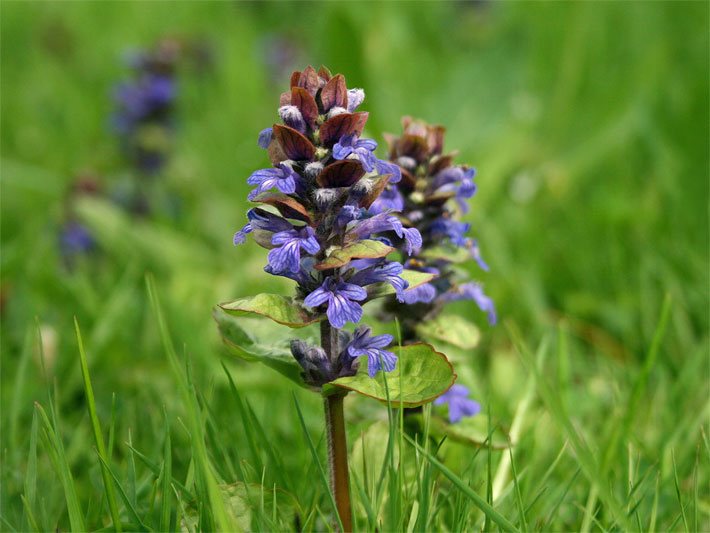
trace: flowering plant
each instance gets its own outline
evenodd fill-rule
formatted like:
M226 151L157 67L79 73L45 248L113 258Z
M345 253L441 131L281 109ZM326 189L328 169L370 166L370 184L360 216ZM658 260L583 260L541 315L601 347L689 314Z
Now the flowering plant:
M465 348L473 348L478 337L469 333L476 328L457 314L437 321L446 303L458 300L474 300L480 309L485 312L491 325L496 323L496 314L493 302L484 292L480 283L469 281L467 276L456 265L473 258L481 269L488 272L488 266L482 258L477 241L469 236L470 224L460 221L460 216L469 211L468 200L476 193L475 170L465 165L454 165L455 153L443 153L445 128L403 117L403 133L399 137L387 135L390 162L398 166L401 179L397 184L389 184L370 208L372 213L396 212L403 226L417 230L422 237L422 246L403 263L405 268L435 275L433 279L404 293L400 299L388 299L383 314L385 318L397 317L402 327L403 342L410 342L433 336L443 341ZM434 403L449 405L449 418L452 423L458 422L463 416L472 416L480 412L480 406L474 401L467 399L468 391L463 385L456 385ZM461 330L464 334L456 336L456 330ZM446 322L446 328L437 327Z
M248 223L234 235L234 244L243 244L249 236L268 251L265 272L297 282L294 297L265 293L221 304L214 313L226 344L242 359L260 362L324 396L333 490L344 529L350 528L349 490L343 408L343 397L351 390L378 400L412 408L435 400L452 386L456 377L447 357L423 343L392 347L393 335L373 335L371 328L363 324L363 305L376 298L390 295L402 305L414 300L419 288L433 282L436 274L411 263L422 251L422 234L400 214L398 206L387 205L380 195L395 188L407 174L398 164L375 157L376 141L361 137L369 114L358 110L366 95L362 89L349 89L343 76L310 67L291 76L290 90L280 95L279 122L259 133L258 145L267 150L273 166L253 172L246 181L253 187L247 198L260 205L247 212ZM320 324L320 345L294 338L287 347L266 343L245 325L245 317L260 317L294 328ZM344 329L348 323L359 324L352 333Z
M496 324L495 306L479 283L466 281L467 276L459 274L454 264L473 258L483 271L490 270L481 255L477 240L468 236L470 224L459 221L460 214L468 213L469 207L467 202L475 193L477 188L474 182L475 170L465 165L453 165L455 153L443 154L444 128L403 117L403 134L399 137L387 136L390 160L398 165L402 178L396 185L390 185L371 206L371 212L397 211L402 224L418 230L423 239L423 244L418 253L408 259L406 266L415 270L436 274L434 279L403 295L405 304L423 304L418 306L393 305L390 309L402 320L406 337L415 335L416 326L437 316L447 302L467 299L474 300L482 311L486 312L490 325Z

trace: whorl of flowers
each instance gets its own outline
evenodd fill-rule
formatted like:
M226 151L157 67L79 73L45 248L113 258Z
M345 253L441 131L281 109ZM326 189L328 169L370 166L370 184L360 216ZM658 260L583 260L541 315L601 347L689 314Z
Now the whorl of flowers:
M323 67L318 71L310 67L292 74L289 90L281 95L278 112L281 122L260 132L258 144L267 151L273 166L253 172L247 181L253 188L247 198L261 206L248 210L248 223L234 235L234 244L243 243L249 233L259 245L270 250L265 271L272 275L288 277L297 283L296 300L316 316L324 316L332 328L339 330L349 322L359 323L363 315L362 305L371 297L369 291L386 282L395 288L397 300L405 301L408 284L400 275L403 271L403 264L385 259L398 246L406 258L420 251L422 240L417 229L404 227L392 209L383 208L373 213L370 209L387 185L400 182L399 167L374 156L377 142L360 137L369 115L358 110L366 95L362 89L348 89L345 78L339 74L334 76ZM352 335L340 330L335 343L338 352L328 357L323 349L298 341L292 343L292 353L303 369L307 382L316 386L354 372L353 363L360 355L368 355L370 376L381 370L389 371L395 368L396 356L384 349L393 341L390 335L370 336L370 328L361 325Z
M177 93L175 74L176 66L180 53L180 43L171 39L163 39L151 50L138 51L130 54L128 61L133 73L132 80L119 84L114 93L114 99L116 107L112 122L133 165L140 171L148 175L158 173L166 163L174 124L174 106Z
M400 168L402 178L397 185L389 185L371 207L372 212L401 211L398 215L404 227L416 228L423 238L421 252L410 257L405 264L405 268L437 274L433 280L403 294L404 303L414 304L405 308L391 301L388 308L397 314L402 322L406 337L412 336L415 325L438 314L444 303L455 300L472 299L486 313L491 324L497 322L494 305L479 283L468 281L455 268L454 257L463 250L484 270L489 270L482 258L477 241L469 236L470 224L460 221L460 214L468 212L468 200L476 193L475 170L465 165L453 164L455 153L443 153L445 128L403 117L403 134L398 137L390 135L385 137L389 147L389 160Z

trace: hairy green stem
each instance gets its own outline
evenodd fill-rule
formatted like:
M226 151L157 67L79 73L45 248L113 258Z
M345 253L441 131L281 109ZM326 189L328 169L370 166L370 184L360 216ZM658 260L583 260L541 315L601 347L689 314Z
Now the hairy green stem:
M352 532L352 518L349 479L349 473L343 403L345 392L326 397L324 402L331 487L344 532ZM335 362L339 354L338 337L338 330L332 327L325 319L321 324L321 344L331 361Z

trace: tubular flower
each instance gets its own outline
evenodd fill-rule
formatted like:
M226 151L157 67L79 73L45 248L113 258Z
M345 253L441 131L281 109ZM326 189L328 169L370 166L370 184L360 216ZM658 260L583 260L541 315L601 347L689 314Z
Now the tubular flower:
M386 256L395 250L389 243L393 240L402 241L404 253L417 254L423 239L416 228L404 226L396 214L396 204L377 211L370 209L388 185L399 181L401 173L398 165L377 159L374 154L377 142L361 137L369 113L357 110L366 97L363 89L348 89L343 75L332 75L325 67L318 70L309 67L292 75L289 90L281 95L278 110L280 122L259 132L257 144L267 150L272 166L252 173L246 181L254 187L247 198L262 205L249 211L247 224L234 235L234 244L241 244L250 236L260 245L270 250L265 272L297 281L296 300L310 315L321 316L337 329L361 321L369 290L385 284L390 284L401 302L410 284L401 277L403 270L401 262L388 260ZM292 345L292 352L310 383L321 383L355 372L353 353L383 348L384 337L366 337L359 328L354 339L343 337L342 346L351 346L337 360L323 361L322 352L299 343ZM391 354L382 352L383 370L390 371L394 366ZM369 368L372 373L380 363L371 359Z
M346 348L349 355L354 358L364 355L368 355L368 373L370 377L374 377L378 371L383 370L387 372L394 370L396 365L397 357L391 352L383 349L390 345L393 340L393 336L388 334L375 336L371 336L371 329L366 326L360 326L355 331L352 339Z
M258 186L248 194L248 199L252 200L262 193L274 188L285 194L290 194L295 192L296 188L296 181L300 178L289 165L280 162L276 168L265 169L256 171L247 179L247 184Z
M300 270L300 253L301 249L310 254L316 254L320 249L314 230L310 226L306 226L298 230L294 229L273 234L272 240L272 244L280 246L271 250L268 255L269 264L275 272L282 272L286 270L295 273Z
M377 143L369 139L359 139L353 134L342 136L333 148L333 157L338 160L343 160L352 155L359 159L364 169L368 172L374 170L376 159L373 152L377 147Z
M468 200L476 193L475 170L465 165L454 165L454 154L443 153L444 127L431 125L405 117L402 122L404 131L401 136L385 136L389 149L389 164L397 166L402 178L395 186L391 182L370 208L371 213L386 214L395 208L401 229L395 233L401 238L395 244L402 253L411 256L404 267L425 272L436 272L437 278L403 294L404 303L420 305L403 308L392 299L385 308L400 317L407 340L414 340L416 325L437 315L447 301L473 299L487 315L489 322L495 325L496 317L493 301L484 294L481 284L470 283L457 272L454 263L461 260L460 248L467 252L464 256L475 260L482 269L488 271L488 266L482 258L478 242L469 236L470 224L460 220L460 214L468 212ZM418 240L403 233L417 229Z
M357 302L361 301L367 298L367 291L358 285L342 282L337 282L331 277L327 277L321 286L309 294L304 300L304 304L309 307L317 307L327 302L327 317L333 327L342 328L348 322L358 323L362 316L362 308Z

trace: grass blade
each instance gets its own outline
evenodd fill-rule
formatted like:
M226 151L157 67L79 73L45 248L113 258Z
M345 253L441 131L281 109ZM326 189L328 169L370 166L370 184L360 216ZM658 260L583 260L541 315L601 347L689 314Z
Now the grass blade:
M498 525L503 530L509 532L518 532L517 528L498 512L484 499L473 491L467 484L407 435L405 435L405 439L411 444L435 467L446 477L484 513L490 520Z
M187 420L192 438L193 452L197 472L206 491L209 507L212 512L216 528L223 531L242 530L227 509L206 450L204 431L198 401L191 378L190 372L182 369L172 342L157 294L153 277L148 274L146 281L148 294L158 326L165 353L178 383L178 389L187 410Z
M675 455L674 451L671 449L672 465L673 465L674 483L676 494L680 508L681 517L683 522L684 527L686 532L690 531L682 498L676 464Z
M37 441L38 425L37 414L36 410L33 414L30 436L30 448L27 461L27 466L25 476L23 501L28 515L28 519L33 520L30 516L34 509L36 497L37 479ZM35 530L40 530L35 525Z
M99 459L112 479L125 506L129 514L136 525L140 526L141 530L146 531L151 531L151 529L143 523L125 491L123 489L117 477L108 464L106 463L101 455L98 455Z
M518 506L522 528L522 531L527 532L528 530L528 526L525 513L525 506L524 506L521 493L514 459L512 442L509 442L509 447L508 449L510 457L510 461L513 478L513 482L515 490L516 500Z
M171 531L171 495L173 490L171 486L172 476L172 455L169 423L167 413L165 411L165 438L163 464L162 479L162 493L161 512L160 531Z
M96 410L95 399L91 382L86 354L81 333L76 316L74 322L79 349L80 360L85 392L96 446L98 453L102 459L102 465L109 464L109 459L107 453ZM102 466L101 470L103 482L110 511L114 527L118 532L122 531L118 509L112 484L106 466Z
M86 531L85 524L72 474L67 461L62 441L49 419L46 412L39 403L35 403L36 410L39 414L43 426L54 464L63 487L71 529L75 531Z
M533 357L517 331L511 330L511 334L528 369L536 374L536 382L540 396L546 405L553 418L566 434L578 458L582 471L592 485L592 490L598 494L609 509L614 519L626 530L633 529L626 513L612 493L607 482L607 477L596 460L588 444L575 428L570 418L566 412L557 393L544 378L536 365ZM547 343L544 339L540 346L541 350L546 349Z

